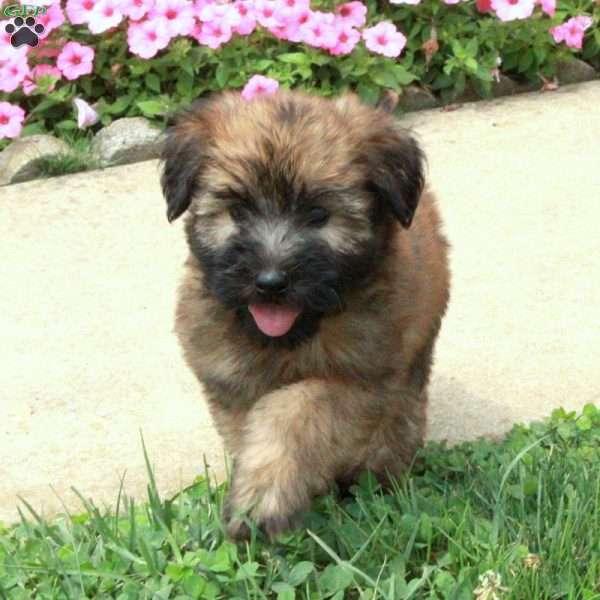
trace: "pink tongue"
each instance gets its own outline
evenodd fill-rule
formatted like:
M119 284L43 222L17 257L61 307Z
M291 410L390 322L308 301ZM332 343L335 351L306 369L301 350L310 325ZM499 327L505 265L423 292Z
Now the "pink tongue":
M291 328L300 311L292 308L268 303L263 303L259 304L253 304L249 305L249 310L253 317L258 328L265 334L272 337L278 337L287 333Z

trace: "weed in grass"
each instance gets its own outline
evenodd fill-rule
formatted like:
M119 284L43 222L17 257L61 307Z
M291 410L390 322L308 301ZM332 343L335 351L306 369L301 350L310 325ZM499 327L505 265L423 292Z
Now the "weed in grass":
M25 502L29 516L22 515L20 524L0 530L0 597L12 600L93 598L98 599L265 599L456 600L531 599L600 600L600 410L588 404L579 416L558 409L547 422L515 427L501 443L479 440L450 448L441 443L428 443L410 474L395 483L393 490L384 492L369 473L363 474L349 497L341 500L331 495L317 499L305 520L305 528L280 537L276 543L270 545L254 527L250 542L238 546L226 540L220 516L227 484L215 485L207 472L194 483L171 499L160 499L146 449L143 445L149 473L148 502L138 505L120 490L115 511L100 511L91 501L81 497L86 513L75 516L67 514L46 522Z

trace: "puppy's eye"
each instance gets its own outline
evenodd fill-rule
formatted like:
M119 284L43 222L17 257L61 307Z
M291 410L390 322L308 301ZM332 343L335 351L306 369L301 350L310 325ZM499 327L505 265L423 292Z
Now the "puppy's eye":
M313 207L309 210L307 221L310 226L320 227L326 224L329 218L330 214L328 210L322 207Z
M240 204L234 204L229 207L229 213L232 219L236 221L240 221L244 219L247 215L247 211L246 207L245 207Z

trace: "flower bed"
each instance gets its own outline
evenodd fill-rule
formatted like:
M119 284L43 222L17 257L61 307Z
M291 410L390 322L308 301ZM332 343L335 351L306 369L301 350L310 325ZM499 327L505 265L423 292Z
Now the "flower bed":
M202 94L227 88L243 88L253 75L263 75L286 87L304 88L323 95L333 95L352 88L367 102L375 102L383 89L399 90L415 81L448 103L469 88L482 97L489 96L501 72L528 82L551 83L559 63L578 55L596 68L600 68L600 2L594 0L438 0L353 1L342 4L315 0L237 0L228 3L200 0L32 0L41 6L28 8L35 21L15 18L15 6L5 3L3 13L14 17L3 22L0 32L0 138L47 132L66 138L85 128L97 129L119 117L141 115L162 125L170 114ZM24 26L41 38L37 46L11 44L11 40Z

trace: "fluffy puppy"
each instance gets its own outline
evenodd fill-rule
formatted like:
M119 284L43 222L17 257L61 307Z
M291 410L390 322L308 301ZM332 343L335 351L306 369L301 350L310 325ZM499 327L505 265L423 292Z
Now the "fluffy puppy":
M325 493L333 481L348 485L362 469L371 469L384 483L407 467L422 442L426 423L427 387L434 345L449 298L447 249L433 195L424 188L423 155L417 143L390 113L394 103L389 97L377 108L367 106L350 94L331 100L283 90L248 102L232 91L193 105L170 129L164 149L162 182L169 222L186 212L185 230L190 252L178 298L176 329L187 363L204 387L214 422L234 460L226 511L229 535L237 539L249 535L243 515L246 511L271 537L292 526L315 494Z

